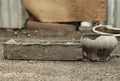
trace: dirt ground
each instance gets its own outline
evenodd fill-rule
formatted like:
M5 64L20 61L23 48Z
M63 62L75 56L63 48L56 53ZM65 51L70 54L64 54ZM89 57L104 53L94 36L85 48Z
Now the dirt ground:
M76 39L80 39L80 36L75 37L77 36L75 35L81 35L81 33L70 33L69 35L66 33L59 33L58 31L57 35L55 34L48 34L48 32L43 36L42 30L39 35L38 32L39 31L33 31L35 32L34 35L32 30L32 32L24 30L25 31L21 31L15 30L16 31L10 30L0 30L0 81L120 81L120 50L119 52L120 46L117 47L115 52L111 55L111 59L107 62L89 62L88 60L80 61L34 61L16 60L5 60L3 57L3 51L2 46L3 40L13 38L29 38L27 39L36 38L46 38L51 37L52 40L54 39L52 37L59 37L59 39L63 39L64 36L64 39L69 39L73 38ZM36 33L38 34L35 34Z

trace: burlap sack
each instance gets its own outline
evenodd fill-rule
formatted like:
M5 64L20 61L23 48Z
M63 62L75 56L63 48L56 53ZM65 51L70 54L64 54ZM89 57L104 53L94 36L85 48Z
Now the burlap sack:
M102 20L106 20L106 0L23 0L24 5L27 10L38 20L42 22L69 22L76 21L89 20L93 20L97 21Z

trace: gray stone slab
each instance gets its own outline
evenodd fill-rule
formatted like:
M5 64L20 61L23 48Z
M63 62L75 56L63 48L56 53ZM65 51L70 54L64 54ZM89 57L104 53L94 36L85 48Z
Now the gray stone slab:
M81 45L80 41L64 40L31 40L33 39L29 40L21 39L13 40L13 39L8 41L3 44L4 53L4 57L7 59L11 59L16 60L16 59L21 60L81 60L83 57L82 49L82 45Z

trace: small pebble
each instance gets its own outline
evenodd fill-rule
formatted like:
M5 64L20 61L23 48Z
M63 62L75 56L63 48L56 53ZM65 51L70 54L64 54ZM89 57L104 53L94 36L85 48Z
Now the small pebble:
M11 39L7 42L5 43L9 44L16 44L16 41L13 39Z
M23 34L27 34L27 32L23 32Z
M19 32L14 32L15 35L19 34L17 33Z
M32 35L29 34L26 36L30 37Z
M39 32L37 31L39 30L35 30L35 33Z
M109 76L108 72L107 74L106 72L105 76Z

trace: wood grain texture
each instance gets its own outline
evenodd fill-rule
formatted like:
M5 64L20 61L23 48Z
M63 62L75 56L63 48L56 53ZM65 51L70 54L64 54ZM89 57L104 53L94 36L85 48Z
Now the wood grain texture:
M33 13L31 14L37 18L35 19L37 19L42 22L69 22L73 21L90 20L98 20L96 21L102 20L106 20L106 5L105 7L106 1L104 0L96 0L98 1L94 0L30 0L32 1L27 0L23 0L25 6L27 10L31 13Z
M29 29L43 30L47 30L56 31L76 31L77 29L78 28L74 25L65 24L53 23L42 23L34 21L29 21L31 20L27 21L25 27Z
M32 39L28 41L23 39L18 39L20 40L15 40L15 44L14 42L9 42L9 41L5 43L4 44L4 55L6 59L11 59L26 60L53 60L51 61L56 60L79 60L83 58L82 47L81 43L79 42L81 41L71 41L73 40L69 41L70 40L64 41L56 41L46 40L42 40L36 41L38 40L32 40Z

